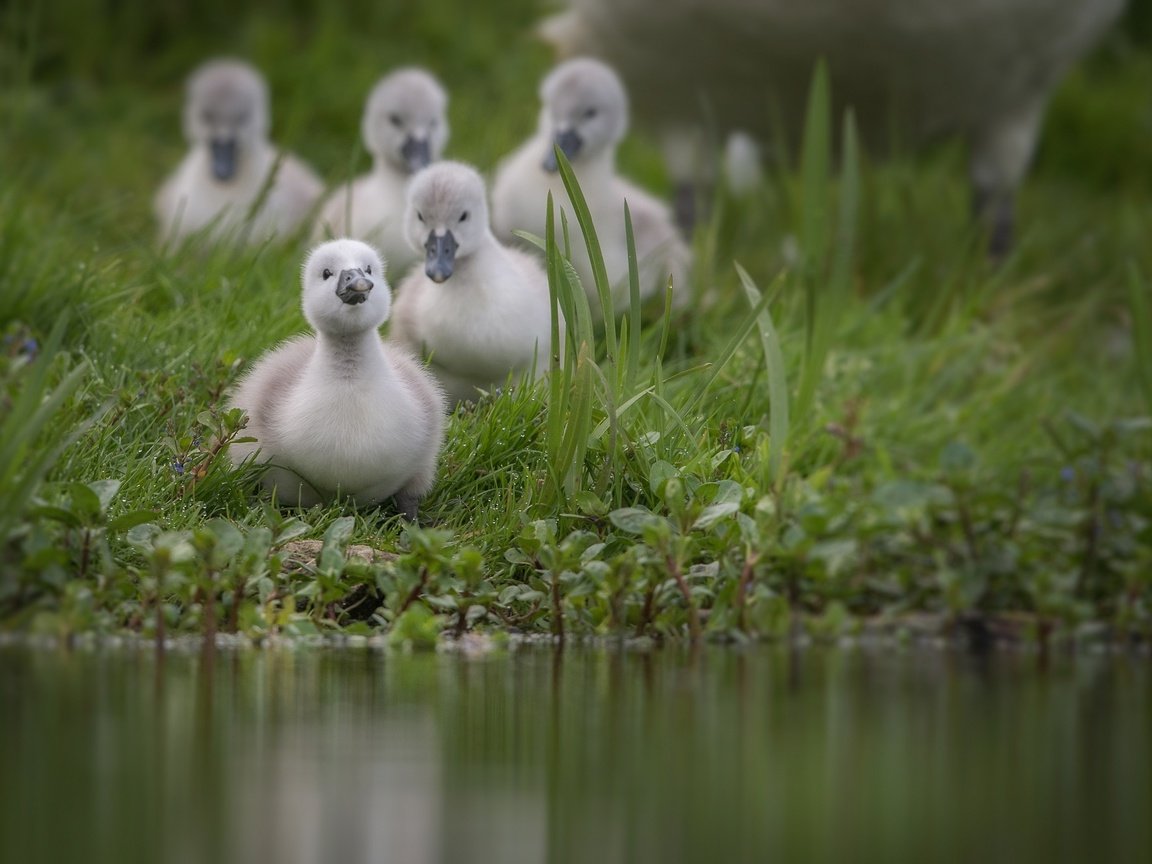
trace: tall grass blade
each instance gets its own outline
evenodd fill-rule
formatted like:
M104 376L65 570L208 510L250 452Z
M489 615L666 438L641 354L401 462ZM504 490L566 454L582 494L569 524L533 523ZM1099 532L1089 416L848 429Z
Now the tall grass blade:
M85 433L106 409L106 405L81 423L65 430L53 425L61 410L88 374L88 363L83 362L74 367L53 388L49 384L49 375L67 325L63 316L48 338L39 356L29 367L19 393L0 419L0 514L0 543L5 542L11 535L41 483L66 449Z
M600 302L605 331L605 345L609 363L615 367L617 360L616 352L618 347L615 330L615 316L610 285L603 256L589 208L570 163L559 147L554 147L560 174L586 245L591 265L597 294Z
M698 388L690 398L683 413L691 415L699 403L709 392L757 324L757 318L760 312L770 304L774 298L775 294L765 294L754 307L751 315L747 317L714 361L710 365L710 374L702 386Z
M641 305L638 264L632 219L629 206L626 201L624 205L629 287L629 300L628 315L622 326L621 342L627 337L627 343L621 345L621 354L626 357L622 390L623 394L630 394L638 376L641 358L640 350L641 322Z
M553 334L560 337L560 311L565 315L566 338L553 349L556 362L550 377L546 440L549 459L549 472L556 497L562 500L579 492L582 483L584 459L591 427L594 390L592 375L594 341L591 311L585 294L570 264L560 253L556 239L554 202L549 195L546 216L545 252L551 303L553 307Z
M783 456L790 428L788 385L781 346L778 335L767 306L763 304L761 293L747 272L740 264L736 263L736 268L750 305L760 310L756 316L767 373L769 390L769 469L773 482L778 483L782 478Z
M823 60L816 65L809 93L801 152L801 244L802 260L801 269L805 298L806 349L803 379L815 373L810 371L817 313L817 293L820 289L830 243L829 182L832 143L830 89L827 67Z
M809 326L806 359L796 403L797 414L804 417L811 408L817 388L823 376L823 370L843 313L851 301L860 201L859 147L854 115L848 110L844 119L838 207L834 247L830 250L831 268L822 284L809 283L809 308L816 310Z
M1152 287L1141 275L1134 264L1130 269L1129 282L1129 300L1133 322L1133 331L1134 353L1137 376L1142 388L1148 412L1152 416L1152 302L1149 297Z

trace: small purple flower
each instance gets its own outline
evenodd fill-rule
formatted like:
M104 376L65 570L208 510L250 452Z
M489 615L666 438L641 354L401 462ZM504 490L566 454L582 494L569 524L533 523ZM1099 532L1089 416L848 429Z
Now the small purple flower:
M183 475L185 468L183 462L178 460L172 462L171 466L173 471L178 475Z
M22 343L21 350L30 355L37 353L39 348L37 340L33 338L28 338Z
M1060 474L1061 479L1067 483L1071 483L1075 480L1076 474L1075 469L1071 467L1065 467L1061 469Z
M192 446L197 447L201 446L202 438L198 436L193 439Z

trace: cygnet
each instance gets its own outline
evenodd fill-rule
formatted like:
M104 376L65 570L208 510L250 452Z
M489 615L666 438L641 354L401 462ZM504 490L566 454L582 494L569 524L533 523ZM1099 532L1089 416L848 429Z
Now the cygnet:
M406 349L383 341L377 329L390 317L391 294L378 252L360 241L343 239L318 245L305 260L302 273L304 314L316 332L289 340L261 357L237 386L231 404L248 412L247 432L255 442L232 445L231 456L237 464L256 452L259 461L271 464L262 482L278 493L280 502L307 507L344 495L359 504L376 504L394 495L399 511L412 522L417 518L417 505L432 487L444 438L445 397L434 379Z
M316 239L347 235L371 243L381 250L390 273L404 273L418 258L406 241L403 221L408 183L413 173L440 159L449 135L446 91L431 74L419 68L405 68L393 72L378 82L366 102L361 127L363 143L374 159L372 171L337 189L323 205L316 227Z
M493 225L497 235L508 240L517 229L543 236L546 226L546 202L550 191L556 205L567 209L572 230L572 260L595 313L600 309L590 261L558 172L553 147L558 147L570 161L588 205L601 246L616 311L621 312L628 299L628 272L624 206L627 201L633 223L642 298L663 292L671 276L674 304L681 307L688 299L687 273L692 256L675 228L670 209L654 197L617 175L614 154L628 127L628 98L616 73L604 63L591 59L575 59L557 66L544 80L539 93L543 104L537 134L500 164L493 187Z
M475 169L457 162L440 162L417 174L410 185L405 220L408 239L413 247L424 250L424 263L413 268L400 286L391 328L390 338L429 358L429 365L452 400L476 399L479 390L491 391L512 376L525 379L541 375L548 369L551 349L551 310L546 275L535 257L498 243L490 229L484 182Z
M323 190L322 183L309 167L294 155L280 151L268 140L270 115L267 85L258 71L245 62L220 58L203 64L189 78L183 115L184 132L191 149L160 189L154 202L162 242L176 241L201 231L215 241L233 237L255 243L295 231L313 211Z

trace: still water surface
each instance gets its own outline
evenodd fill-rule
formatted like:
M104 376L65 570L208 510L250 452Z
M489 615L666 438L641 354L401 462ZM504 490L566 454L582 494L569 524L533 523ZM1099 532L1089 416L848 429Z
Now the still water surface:
M61 653L0 647L0 862L349 862L687 862L854 861L901 862L1152 861L1152 665L1147 658L1082 656L1041 662L1034 656L974 656L933 650L779 649L634 652L524 650L484 659L335 650L219 652L210 663L200 656L117 651Z

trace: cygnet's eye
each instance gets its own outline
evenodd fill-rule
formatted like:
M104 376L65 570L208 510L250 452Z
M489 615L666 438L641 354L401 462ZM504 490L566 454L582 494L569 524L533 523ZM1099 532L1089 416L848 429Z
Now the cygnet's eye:
M584 111L584 119L590 120L597 116L598 109L594 107L590 107Z
M330 269L325 268L322 273L322 279L327 280L333 275Z
M399 114L392 113L388 115L388 119L392 126L400 129L403 125L403 121Z
M464 211L459 218L459 222L464 222L468 219L469 215L469 211Z
M370 265L369 265L365 267L365 272L367 275L371 275L372 271Z
M424 223L424 218L421 213L418 210L416 216L421 223Z

